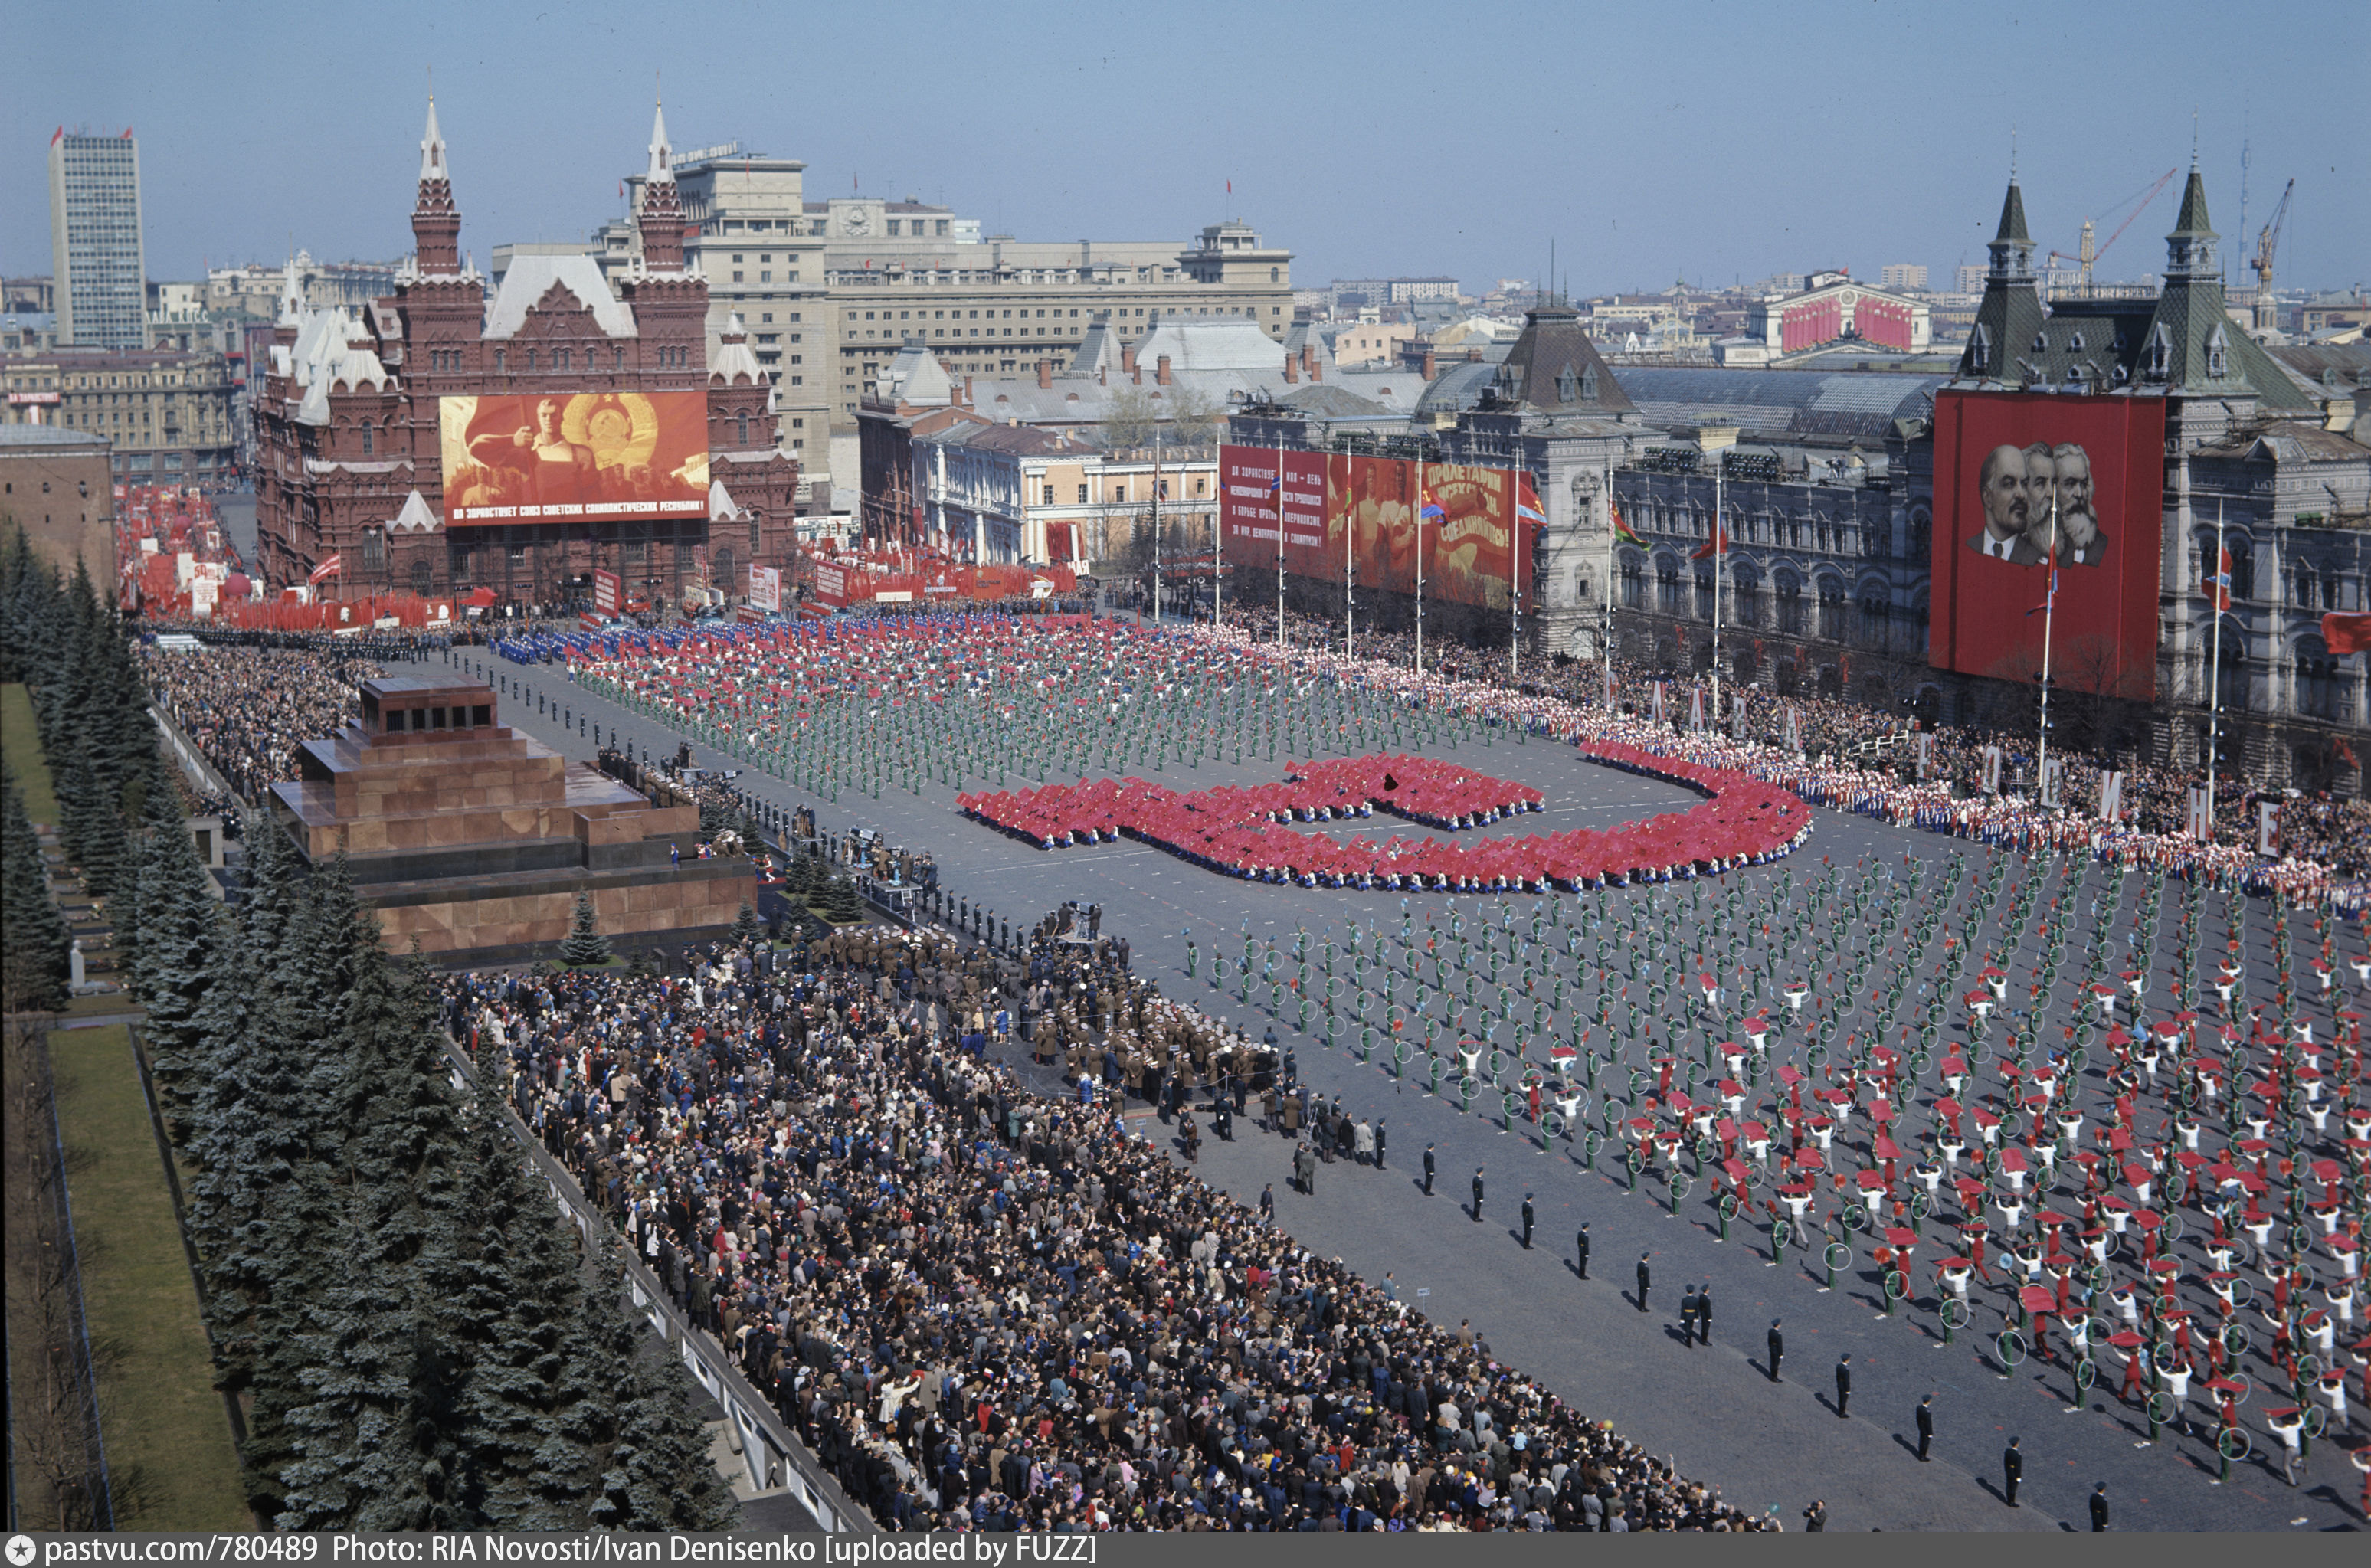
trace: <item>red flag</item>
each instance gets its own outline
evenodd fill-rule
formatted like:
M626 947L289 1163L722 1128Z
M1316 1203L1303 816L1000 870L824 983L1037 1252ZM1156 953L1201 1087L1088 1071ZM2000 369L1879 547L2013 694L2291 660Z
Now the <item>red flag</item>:
M2226 547L2218 549L2218 571L2205 578L2201 590L2213 603L2217 613L2229 610L2231 601L2232 566L2231 556Z
M1724 528L1717 522L1712 536L1706 543L1692 554L1691 559L1704 559L1727 551L1728 547Z
M2329 652L2334 656L2344 656L2371 650L2371 613L2327 613L2321 618L2321 633Z
M308 575L308 584L318 584L329 578L342 573L341 554L333 553L317 566Z

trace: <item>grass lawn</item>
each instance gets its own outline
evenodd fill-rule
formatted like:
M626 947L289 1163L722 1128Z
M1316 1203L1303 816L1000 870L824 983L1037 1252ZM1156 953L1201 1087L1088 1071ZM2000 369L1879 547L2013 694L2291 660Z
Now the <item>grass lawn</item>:
M28 813L33 822L55 827L59 820L59 808L48 767L42 753L28 689L21 684L0 685L0 753L24 793Z
M51 1037L90 1335L98 1369L104 1437L121 1530L245 1530L254 1528L244 1505L235 1448L223 1400L212 1384L209 1349L163 1166L126 1030L121 1024L55 1032Z

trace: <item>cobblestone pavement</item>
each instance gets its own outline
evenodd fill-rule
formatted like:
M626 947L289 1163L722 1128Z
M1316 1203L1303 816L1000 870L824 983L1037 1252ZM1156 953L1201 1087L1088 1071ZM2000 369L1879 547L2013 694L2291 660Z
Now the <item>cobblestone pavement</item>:
M2338 1442L2317 1442L2296 1490L2257 1451L2219 1484L2208 1443L2167 1430L2148 1447L2145 1420L2102 1387L2075 1401L2065 1360L2004 1369L1992 1348L2007 1298L1979 1290L1975 1320L1944 1345L1930 1280L1886 1317L1864 1236L1832 1292L1800 1247L1774 1267L1765 1233L1737 1225L1725 1243L1703 1185L1673 1209L1651 1174L1633 1195L1610 1150L1588 1167L1570 1140L1542 1141L1528 1123L1468 1113L1351 1049L1330 1049L1209 984L1219 938L1339 932L1346 919L1397 929L1400 894L1273 887L1224 878L1136 842L1042 853L959 816L947 790L832 803L748 770L738 782L774 805L812 805L825 832L864 824L936 857L944 888L1024 927L1068 897L1104 905L1105 931L1130 936L1137 967L1175 996L1291 1043L1311 1089L1388 1124L1388 1170L1322 1164L1312 1198L1290 1188L1290 1146L1240 1119L1234 1144L1204 1141L1202 1174L1249 1202L1273 1183L1281 1222L1306 1244L1376 1277L1392 1273L1403 1297L1443 1323L1469 1319L1500 1355L1741 1505L1773 1506L1792 1529L1812 1496L1827 1499L1831 1529L2083 1528L2092 1484L2107 1480L2119 1528L2319 1530L2360 1528L2359 1480ZM1475 767L1544 790L1555 826L1643 816L1694 799L1679 788L1582 763L1568 747L1504 743L1455 754ZM455 659L535 694L504 698L503 719L582 758L612 734L655 755L673 752L677 735L574 688L550 666L524 670L463 649ZM1900 870L1911 855L1936 872L1957 853L1982 870L1994 856L1986 847L1822 811L1811 842L1788 861L1721 879L1755 897L1789 871L1798 888L1828 860ZM1674 1311L1685 1286L1708 1282L1717 1306L1710 1348L1684 1347ZM2000 1453L2012 1435L2024 1439L2024 1507L2010 1511L2000 1495ZM2266 995L2270 915L2261 901L2236 902ZM1275 778L1268 767L1171 769L1196 786ZM1935 1461L1915 1460L1913 1410L1935 1393ZM1847 1352L1856 1369L1849 1421L1836 1416L1831 1368ZM1784 1382L1768 1379L1764 1336L1773 1317L1785 1320ZM2090 867L2072 887L2070 913L2112 891L2108 874ZM1536 1245L1525 1252L1512 1227L1526 1190L1536 1194ZM1583 1219L1592 1227L1591 1280L1576 1278L1573 1235ZM2127 942L2140 878L2105 905ZM1650 1310L1637 1310L1634 1270L1642 1251L1652 1255ZM1475 1166L1486 1167L1488 1197L1479 1224L1466 1211ZM1437 1146L1436 1194L1425 1197L1417 1173L1426 1143ZM2316 949L2301 919L2291 927L2300 966ZM2169 914L2151 962L2161 971L2172 949ZM1447 895L1422 894L1414 908L1445 917ZM2206 931L2220 936L2224 900L2209 895ZM1187 928L1199 945L1198 977L1186 974ZM1856 917L1832 912L1848 956ZM1651 896L1650 890L1616 890L1614 902ZM1521 922L1539 901L1513 900Z

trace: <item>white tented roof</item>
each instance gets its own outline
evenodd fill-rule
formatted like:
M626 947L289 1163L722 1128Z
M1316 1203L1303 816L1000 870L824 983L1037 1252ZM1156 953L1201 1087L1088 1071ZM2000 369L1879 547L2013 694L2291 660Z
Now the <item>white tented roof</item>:
M529 311L556 282L590 309L599 329L610 338L634 338L639 332L631 311L612 294L590 254L515 256L503 277L488 316L484 336L503 340L516 334Z
M426 504L419 490L415 489L410 491L399 513L387 525L387 532L416 534L435 532L438 527L438 519Z

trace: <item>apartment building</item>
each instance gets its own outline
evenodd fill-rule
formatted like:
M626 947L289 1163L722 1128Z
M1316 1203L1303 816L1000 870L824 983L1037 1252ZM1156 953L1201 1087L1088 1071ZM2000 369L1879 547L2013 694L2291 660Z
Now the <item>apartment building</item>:
M0 378L6 394L6 423L60 426L102 437L110 444L114 477L128 482L229 484L237 478L232 375L226 356L207 350L111 350L61 348L43 352L17 353L0 360Z

